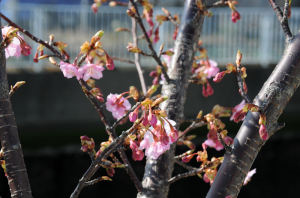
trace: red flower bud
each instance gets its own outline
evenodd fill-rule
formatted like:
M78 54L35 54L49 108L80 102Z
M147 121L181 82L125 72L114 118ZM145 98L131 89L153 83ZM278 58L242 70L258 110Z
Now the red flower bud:
M262 140L267 140L268 138L268 134L265 124L261 124L263 125L260 125L259 134Z

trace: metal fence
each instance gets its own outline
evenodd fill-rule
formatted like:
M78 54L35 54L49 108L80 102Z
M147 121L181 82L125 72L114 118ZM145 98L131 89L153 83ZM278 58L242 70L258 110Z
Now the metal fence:
M41 6L34 4L18 4L12 8L6 9L7 14L20 25L39 37L46 40L51 32L55 35L56 40L60 40L69 44L67 49L73 59L77 55L80 45L100 29L104 30L103 45L112 56L131 59L133 55L127 52L126 47L131 40L131 33L123 32L114 32L117 27L130 27L131 23L131 19L126 15L126 8L121 7L113 8L104 6L100 8L97 14L92 13L89 6L75 5L45 5ZM231 22L231 11L227 8L220 8L212 10L213 16L205 19L201 39L208 52L209 57L215 60L221 64L225 64L229 62L234 62L236 52L239 48L243 53L243 63L250 65L260 65L265 67L278 61L284 49L284 38L283 33L272 9L266 8L240 8L238 9L242 16L241 20L235 24ZM11 57L8 61L8 66L12 68L27 68L36 71L40 71L47 66L44 63L34 64L31 57L24 57L17 59ZM169 23L165 23L160 30L160 40L155 46L157 49L163 42L166 48L172 48L174 44L171 36L174 29L173 25ZM291 29L295 32L300 26L300 9L293 9L290 21ZM145 66L152 66L156 64L149 58L142 58L142 64ZM182 13L182 8L171 7L167 9L172 13ZM147 47L146 43L141 42L141 48L147 51ZM162 13L161 9L155 9L153 14ZM38 45L31 42L34 50ZM119 66L129 66L131 65L123 63Z

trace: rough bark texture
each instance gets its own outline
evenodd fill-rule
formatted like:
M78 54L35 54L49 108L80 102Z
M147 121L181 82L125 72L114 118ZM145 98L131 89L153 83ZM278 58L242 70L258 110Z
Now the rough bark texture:
M219 170L214 182L207 195L207 198L223 198L229 195L232 198L237 197L243 183L245 177L264 143L259 136L259 125L258 127L259 114L249 112L234 140L233 152L225 154L225 159ZM266 112L267 122L267 128L271 136L279 128L278 119L290 99L298 87L300 82L300 35L298 34L288 43L284 54L281 60L272 73L254 100L254 104L258 105Z
M204 17L197 7L194 0L187 0L185 3L184 12L181 21L180 31L175 44L175 53L173 56L171 65L168 69L168 74L171 80L170 84L164 84L162 88L162 95L168 96L168 100L160 107L167 112L168 118L176 121L177 123L182 119L188 81L191 73L191 68L195 51L196 45L198 41L204 19ZM156 160L150 159L147 160L142 184L144 189L138 194L137 198L162 198L167 197L169 188L168 180L171 176L174 164L174 156L175 146L173 145L169 151L165 153Z
M6 163L6 167L8 183L10 188L11 196L13 198L32 198L31 190L26 169L25 164L23 159L23 155L21 147L19 140L17 128L15 119L11 104L9 97L8 85L7 81L6 68L6 60L4 50L1 50L0 55L0 136L1 144L3 151L4 155L4 159ZM0 41L2 41L2 34L0 34Z

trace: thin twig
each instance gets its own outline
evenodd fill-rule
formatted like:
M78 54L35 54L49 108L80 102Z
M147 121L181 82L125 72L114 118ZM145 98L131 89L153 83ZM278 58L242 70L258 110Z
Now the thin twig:
M217 132L217 136L219 141L220 141L224 148L227 153L231 153L232 149L231 147L227 145L219 132Z
M185 135L190 131L196 128L197 128L201 127L205 125L205 122L201 121L202 122L193 121L179 136L177 140L178 140Z
M244 85L245 81L242 77L242 72L240 66L237 66L237 70L236 74L238 86L240 91L240 93L243 98L247 103L251 103L251 99L250 98L244 89Z
M192 176L194 176L198 174L203 172L206 169L212 166L213 165L215 164L212 162L209 163L201 167L194 170L192 170L188 172L180 174L177 175L173 177L168 180L168 184L169 182L170 184L175 182L181 179L186 178Z
M175 159L175 163L176 163L186 169L192 171L190 170L194 170L198 168L195 168L186 164L180 160L179 159Z
M112 59L116 61L123 62L131 64L135 64L135 62L131 60L118 57L111 57Z
M227 0L226 1L222 0L218 1L213 3L214 4L207 5L206 4L205 9L216 8L217 7L221 7L228 6L227 1Z
M101 167L97 165L104 159L116 150L123 142L128 135L132 133L136 130L136 128L142 120L140 120L134 124L131 128L125 131L123 131L121 135L114 140L113 141L96 159L92 162L90 166L79 181L75 189L71 195L70 198L77 198L79 195L82 189L86 186L86 182L90 180L90 179L96 172L96 171Z
M143 69L142 71L139 58L139 54L137 53L134 54L135 58L135 63L138 74L142 89L144 95L146 95L147 92L146 85L143 73ZM136 19L134 18L131 19L132 23L132 28L131 30L133 39L133 43L135 47L138 47L137 31L136 24ZM131 6L131 3L129 3L129 6Z
M143 33L148 44L148 48L149 48L152 54L151 55L158 64L160 67L165 78L167 83L171 82L170 81L170 79L161 61L153 47L152 43L148 35L142 20L141 19L140 12L139 14L138 8L134 0L130 0L130 1L134 7L136 11L136 15L135 17L136 21L139 25Z
M284 16L284 14L279 6L275 1L276 0L269 0L269 2L271 6L276 14L279 21L287 39L287 40L291 40L293 37L293 35L291 31L289 26L287 17ZM288 4L288 1L289 0L285 0L285 4L284 8L286 11L286 4ZM287 13L289 12L285 11L285 15L287 15Z

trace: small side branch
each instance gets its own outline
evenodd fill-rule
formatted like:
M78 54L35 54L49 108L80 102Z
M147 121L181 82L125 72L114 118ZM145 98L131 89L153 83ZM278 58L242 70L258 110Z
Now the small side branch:
M147 90L145 81L143 73L143 69L142 71L139 58L139 54L137 53L135 53L134 56L135 56L135 60L134 60L138 74L142 89L144 95L146 95ZM136 19L134 18L131 19L132 23L132 28L131 30L133 39L133 43L135 47L138 47L137 31L136 24ZM129 6L131 6L131 3L129 3Z
M186 178L192 176L194 176L205 171L205 169L209 168L210 167L215 163L211 162L207 164L203 166L202 166L199 168L192 170L191 171L180 174L177 175L169 179L168 182L170 184L175 182L181 179Z
M280 23L287 40L291 40L293 37L293 35L290 29L288 22L288 14L289 0L285 0L284 8L284 12L282 12L281 8L279 6L275 1L276 0L269 0L269 3L270 5L273 9L276 14L278 19Z
M167 83L171 82L170 81L170 79L159 57L154 49L151 41L148 35L144 25L141 19L141 16L138 10L138 8L134 0L130 0L130 1L134 7L136 11L136 15L135 17L136 21L139 25L143 33L148 44L148 46L151 52L151 55L158 64L162 70L162 72L165 78Z
M217 136L219 141L220 141L224 148L227 153L231 153L232 152L232 148L226 144L224 140L219 132L217 132Z
M252 103L250 98L246 92L246 90L244 88L244 83L246 83L244 79L242 78L242 74L240 66L237 66L237 74L236 72L237 81L240 93L243 99L248 103Z
M126 131L123 131L121 135L115 139L113 141L91 164L90 166L79 181L75 189L71 195L70 198L75 198L79 197L79 195L82 189L87 185L86 182L88 182L90 179L96 172L96 171L101 167L97 165L104 159L116 150L118 149L118 148L123 142L128 135L132 133L136 130L136 128L141 121L140 119L140 121L135 123L131 128Z
M228 6L227 1L228 0L221 0L216 2L215 2L212 4L205 6L206 10L207 9L213 8L220 7Z
M188 165L180 160L179 159L175 159L175 163L190 171L197 169L193 167Z

